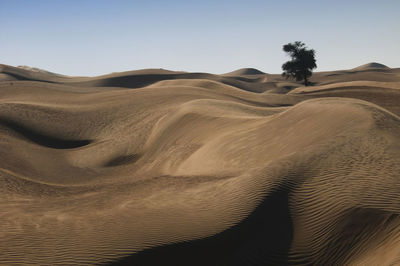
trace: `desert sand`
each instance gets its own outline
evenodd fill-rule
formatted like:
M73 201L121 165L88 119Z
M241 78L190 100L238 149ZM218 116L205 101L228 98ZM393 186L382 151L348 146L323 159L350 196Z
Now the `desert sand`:
M400 262L400 68L390 68L374 62L350 70L316 72L311 79L313 86L304 87L299 83L283 79L279 74L268 74L255 69L242 69L221 75L152 69L124 72L95 77L71 77L27 67L0 65L0 265L81 265L105 264L126 265L394 265Z

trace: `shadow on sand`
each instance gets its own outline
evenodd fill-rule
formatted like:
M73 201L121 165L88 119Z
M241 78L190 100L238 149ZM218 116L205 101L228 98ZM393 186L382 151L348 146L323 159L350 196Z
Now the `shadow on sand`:
M67 149L76 148L90 144L92 142L89 140L69 140L58 138L52 136L46 135L36 131L33 129L29 128L22 124L11 120L6 118L0 117L0 126L2 125L14 131L25 138L39 145L51 148L58 149Z
M156 247L144 250L108 264L106 265L176 265L238 265L288 265L288 256L293 235L293 230L288 203L289 199L289 190L285 188L276 190L266 197L263 201L248 217L238 224L216 235L201 239Z

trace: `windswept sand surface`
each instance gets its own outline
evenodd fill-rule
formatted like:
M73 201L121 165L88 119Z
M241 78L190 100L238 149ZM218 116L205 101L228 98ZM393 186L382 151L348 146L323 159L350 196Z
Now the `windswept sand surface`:
M312 79L314 85L306 88L297 83L253 69L243 69L222 75L179 72L153 69L110 74L98 77L70 77L24 67L0 65L0 264L81 265L101 264L162 265L393 265L400 262L400 69L391 69L378 64L368 64L351 70L315 73Z

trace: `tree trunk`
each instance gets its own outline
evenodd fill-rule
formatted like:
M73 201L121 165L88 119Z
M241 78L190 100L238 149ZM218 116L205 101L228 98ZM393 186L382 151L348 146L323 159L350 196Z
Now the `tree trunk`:
M308 86L308 81L306 75L304 78L304 85L307 86Z

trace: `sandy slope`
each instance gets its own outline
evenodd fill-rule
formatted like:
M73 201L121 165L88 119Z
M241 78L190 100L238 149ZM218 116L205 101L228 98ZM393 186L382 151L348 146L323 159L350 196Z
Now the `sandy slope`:
M254 69L243 69L223 75L179 72L156 69L115 73L98 77L67 77L49 72L1 65L0 78L0 264L86 265L107 263L133 265L274 265L296 264L303 265L392 265L400 262L400 69L392 69L369 64L352 70L314 73L312 86L305 88L278 75L266 74Z

